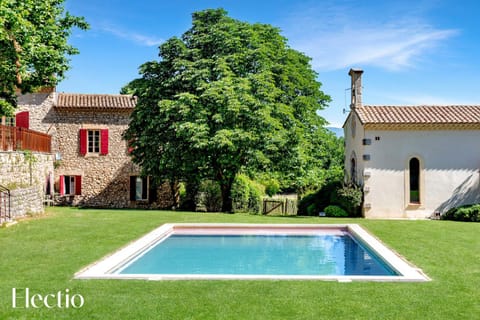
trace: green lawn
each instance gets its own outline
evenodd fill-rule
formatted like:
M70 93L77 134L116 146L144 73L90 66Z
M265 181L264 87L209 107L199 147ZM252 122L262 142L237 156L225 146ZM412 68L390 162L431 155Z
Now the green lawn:
M88 210L65 208L51 208L45 217L23 221L12 227L0 229L0 319L252 319L480 319L480 223L466 223L446 221L393 221L291 217L267 217L263 216L170 212L166 211ZM263 223L337 223L352 222L360 224L424 271L433 280L425 283L391 283L357 282L345 283L314 281L166 281L162 282L107 280L73 280L73 273L166 222L240 222ZM69 289L70 294L81 294L86 302L81 309L12 309L12 288L29 288L31 292L45 295Z

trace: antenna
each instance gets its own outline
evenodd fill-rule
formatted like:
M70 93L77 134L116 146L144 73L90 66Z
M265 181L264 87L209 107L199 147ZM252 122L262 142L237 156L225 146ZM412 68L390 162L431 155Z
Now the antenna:
M352 89L350 88L346 88L344 92L344 107L343 112L345 115L346 111L347 103L347 99L346 92Z

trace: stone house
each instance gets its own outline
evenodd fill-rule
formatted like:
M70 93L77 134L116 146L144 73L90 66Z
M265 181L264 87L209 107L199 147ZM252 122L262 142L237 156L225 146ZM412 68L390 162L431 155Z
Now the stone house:
M23 115L22 125L27 125L34 130L47 133L52 136L52 152L55 156L54 167L54 188L58 201L64 204L80 205L90 207L129 208L143 207L166 208L171 207L172 201L166 184L159 187L154 186L149 178L140 176L140 168L132 163L129 156L127 143L121 136L128 126L131 113L135 106L135 98L127 95L84 94L58 93L53 91L19 96L18 113Z
M347 182L352 182L360 186L364 194L363 213L366 218L425 218L439 215L450 208L462 205L480 202L480 105L418 106L368 106L362 104L362 85L361 78L363 71L351 69L349 73L351 77L351 109L343 126L345 139L345 174Z

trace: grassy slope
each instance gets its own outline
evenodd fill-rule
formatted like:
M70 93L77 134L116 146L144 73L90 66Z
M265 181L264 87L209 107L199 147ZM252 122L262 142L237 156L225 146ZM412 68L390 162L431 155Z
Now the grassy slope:
M65 208L51 208L47 217L25 221L6 229L0 229L0 319L239 319L478 319L480 314L480 224L443 221L385 221L314 218L296 218L148 211L108 210L84 210ZM272 223L323 223L354 222L362 225L427 273L434 280L426 283L373 283L361 282L345 283L314 281L168 281L162 282L99 280L72 280L73 274L83 267L137 238L165 222L239 222ZM29 288L34 293L48 294L69 289L72 294L79 293L85 298L85 306L80 309L11 309L11 288Z

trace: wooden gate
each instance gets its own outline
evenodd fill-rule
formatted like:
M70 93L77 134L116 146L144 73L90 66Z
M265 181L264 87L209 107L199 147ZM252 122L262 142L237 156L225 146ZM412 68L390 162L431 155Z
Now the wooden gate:
M262 214L271 214L292 215L297 215L297 201L290 199L263 199L263 207Z

